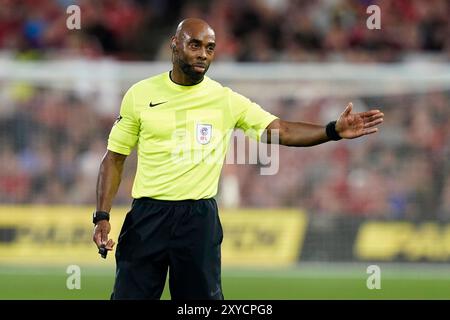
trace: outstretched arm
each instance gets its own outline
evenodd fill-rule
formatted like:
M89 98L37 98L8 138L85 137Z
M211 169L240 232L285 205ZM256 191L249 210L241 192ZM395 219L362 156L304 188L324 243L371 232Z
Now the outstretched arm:
M116 194L120 184L123 166L126 156L108 150L103 159L100 168L97 183L97 211L109 212L112 206L112 202ZM108 240L108 235L111 229L109 221L105 220L100 220L95 226L94 231L93 240L99 248L103 245L108 250L112 250L115 242L111 239Z
M326 133L326 127L321 125L304 122L290 122L278 119L269 124L267 128L267 136L263 137L263 141L270 143L275 142L274 135L277 131L279 136L279 144L289 146L305 147L317 145L331 140ZM380 110L372 110L360 113L351 113L353 106L350 102L344 111L336 122L335 129L337 134L342 138L351 139L374 133L378 131L377 125L382 123L384 115Z

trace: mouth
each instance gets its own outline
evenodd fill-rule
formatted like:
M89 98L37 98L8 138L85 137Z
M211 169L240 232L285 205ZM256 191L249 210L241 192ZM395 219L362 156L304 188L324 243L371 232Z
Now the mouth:
M204 72L206 70L206 66L205 64L197 63L192 65L194 70L197 72Z

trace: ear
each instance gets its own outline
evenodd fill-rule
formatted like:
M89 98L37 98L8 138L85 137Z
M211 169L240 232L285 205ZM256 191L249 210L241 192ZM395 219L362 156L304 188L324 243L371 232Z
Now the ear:
M172 53L176 48L176 38L174 37L172 37L171 42L171 47Z

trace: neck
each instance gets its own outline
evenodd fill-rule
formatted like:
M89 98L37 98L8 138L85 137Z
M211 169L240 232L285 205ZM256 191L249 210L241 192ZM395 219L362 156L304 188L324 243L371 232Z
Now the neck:
M199 83L203 80L204 76L200 79L193 79L179 68L179 66L173 65L172 71L170 73L170 77L173 82L177 84L186 86L195 85Z

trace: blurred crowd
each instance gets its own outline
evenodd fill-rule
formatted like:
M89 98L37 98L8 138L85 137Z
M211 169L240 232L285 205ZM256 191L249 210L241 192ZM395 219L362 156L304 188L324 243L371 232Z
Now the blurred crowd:
M258 164L225 164L218 197L221 207L288 207L303 208L312 213L332 215L337 214L415 219L450 219L450 123L450 92L439 91L422 94L413 94L385 97L360 98L354 101L356 111L362 111L369 106L382 106L386 117L379 133L361 139L333 142L310 148L280 147L279 170L276 175L261 175ZM26 86L14 87L3 95L0 116L0 203L63 204L94 204L96 180L101 159L105 152L107 137L116 115L96 112L95 97L79 98L69 92ZM282 98L273 105L263 106L283 119L325 123L331 108L343 109L347 101L334 98L315 99L311 101ZM130 189L134 178L136 155L132 154L126 162L122 183L115 204L130 205Z
M20 59L62 59L80 57L94 59L105 56L122 60L170 60L169 39L180 20L186 17L200 17L206 19L215 28L217 36L217 59L228 61L321 61L326 60L360 62L393 62L407 59L417 53L426 53L441 59L448 59L450 54L450 40L448 36L450 5L447 0L424 1L420 0L253 0L195 0L191 1L173 0L103 0L99 1L83 0L74 1L64 0L0 0L0 50ZM381 30L369 30L365 24L370 15L366 10L370 4L379 5L381 12ZM65 13L71 3L80 6L81 30L69 30L66 26L66 21L74 12Z
M216 60L250 62L306 62L329 61L370 62L398 62L419 56L444 61L450 58L449 16L450 4L447 0L424 1L420 0L248 0L183 1L179 0L76 0L0 0L0 55L22 60L82 58L86 59L149 60L170 61L169 40L178 22L184 17L202 17L216 29L217 41ZM450 91L434 91L428 93L358 98L359 107L382 106L386 117L379 133L362 139L329 143L311 148L280 148L279 171L275 176L260 176L260 165L224 165L218 199L223 207L295 207L319 214L337 214L416 219L450 219ZM116 115L98 111L95 94L81 97L70 92L38 86L0 83L0 203L61 204L94 204L96 179L100 162L106 148L106 139ZM326 123L330 107L344 108L347 102L336 98L305 100L283 97L264 107L284 119ZM132 154L126 164L116 204L129 204L131 187L133 182L136 156ZM70 30L66 27L67 9L72 4L80 5L81 13L81 30ZM365 24L369 15L366 10L373 3L381 8L381 30L369 30Z
M363 111L375 107L381 108L385 115L385 120L378 133L363 138L329 143L309 148L280 147L279 172L274 176L264 176L259 174L259 168L254 166L230 166L227 170L238 178L240 189L240 205L255 207L290 207L305 208L308 212L316 214L338 214L381 217L391 219L409 219L413 220L434 219L450 220L450 92L443 92L385 97L360 98L355 105L355 111ZM344 109L348 101L337 99L323 99L310 102L281 100L277 108L273 111L283 119L308 121L316 123L325 123L330 108Z

